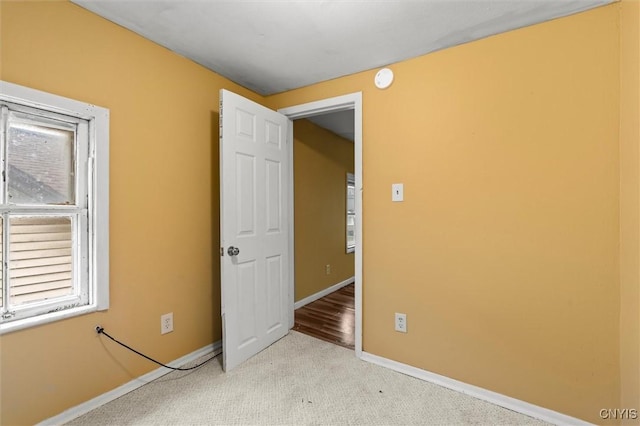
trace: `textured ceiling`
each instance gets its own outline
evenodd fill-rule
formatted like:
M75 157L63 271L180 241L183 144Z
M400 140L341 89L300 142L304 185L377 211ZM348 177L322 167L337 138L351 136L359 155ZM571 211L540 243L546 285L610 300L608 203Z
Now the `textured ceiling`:
M328 129L334 133L352 142L354 141L355 125L355 118L353 110L347 110L343 111L335 112L309 117L308 119L321 127Z
M611 0L298 0L128 0L72 0L77 4L131 30L263 95L273 94L354 73L379 67L494 34L574 13L611 2Z

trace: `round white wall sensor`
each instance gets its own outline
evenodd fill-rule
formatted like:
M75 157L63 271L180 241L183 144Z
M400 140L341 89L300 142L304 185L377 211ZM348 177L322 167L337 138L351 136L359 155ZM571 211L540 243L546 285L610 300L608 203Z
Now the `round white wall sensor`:
M379 70L376 75L374 80L376 87L381 89L385 89L389 87L393 81L394 77L393 71L388 68L384 68Z

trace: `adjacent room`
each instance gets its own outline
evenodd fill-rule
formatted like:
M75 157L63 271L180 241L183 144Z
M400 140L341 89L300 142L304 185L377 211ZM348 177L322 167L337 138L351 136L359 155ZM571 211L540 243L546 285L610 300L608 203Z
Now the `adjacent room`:
M0 189L0 425L75 423L124 395L134 396L132 404L160 423L180 399L153 392L163 384L182 395L200 386L227 386L225 411L242 404L244 423L419 423L413 408L394 418L395 397L411 391L411 407L429 407L430 398L446 394L445 409L426 423L638 424L640 401L640 4L637 0L423 1L327 1L197 2L154 0L144 2L64 1L0 1L0 155L3 183ZM342 290L345 330L316 322L317 339L296 331L300 311ZM100 329L161 363L175 367L217 357L195 373L172 373L108 339ZM317 395L351 395L366 410L360 417L347 410L325 410ZM285 383L302 413L271 402ZM262 394L243 405L241 383ZM184 399L211 408L213 396ZM220 423L204 412L192 422ZM329 379L325 371L339 371L346 380ZM284 411L259 414L277 405ZM348 131L338 124L348 114ZM484 415L472 415L483 403Z
M355 264L355 195L354 166L354 110L328 113L294 121L294 169L295 283L295 324L293 329L351 349L355 349L355 302L354 298Z

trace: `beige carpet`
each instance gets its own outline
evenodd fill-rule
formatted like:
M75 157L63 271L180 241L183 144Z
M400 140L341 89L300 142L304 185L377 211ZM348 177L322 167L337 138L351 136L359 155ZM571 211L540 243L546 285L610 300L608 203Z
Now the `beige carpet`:
M357 359L353 351L292 331L289 335L230 373L223 373L218 358L193 372L174 372L162 377L67 424L73 425L211 425L215 424L320 425L456 425L541 425L545 423L477 399Z

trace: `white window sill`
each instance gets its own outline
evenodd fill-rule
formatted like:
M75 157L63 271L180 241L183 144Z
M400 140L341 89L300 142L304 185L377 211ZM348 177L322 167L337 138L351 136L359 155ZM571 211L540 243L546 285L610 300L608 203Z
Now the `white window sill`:
M10 322L4 324L0 324L0 335L6 334L12 332L46 324L56 321L94 312L99 311L96 305L89 305L48 314L40 315L35 317L27 318Z

